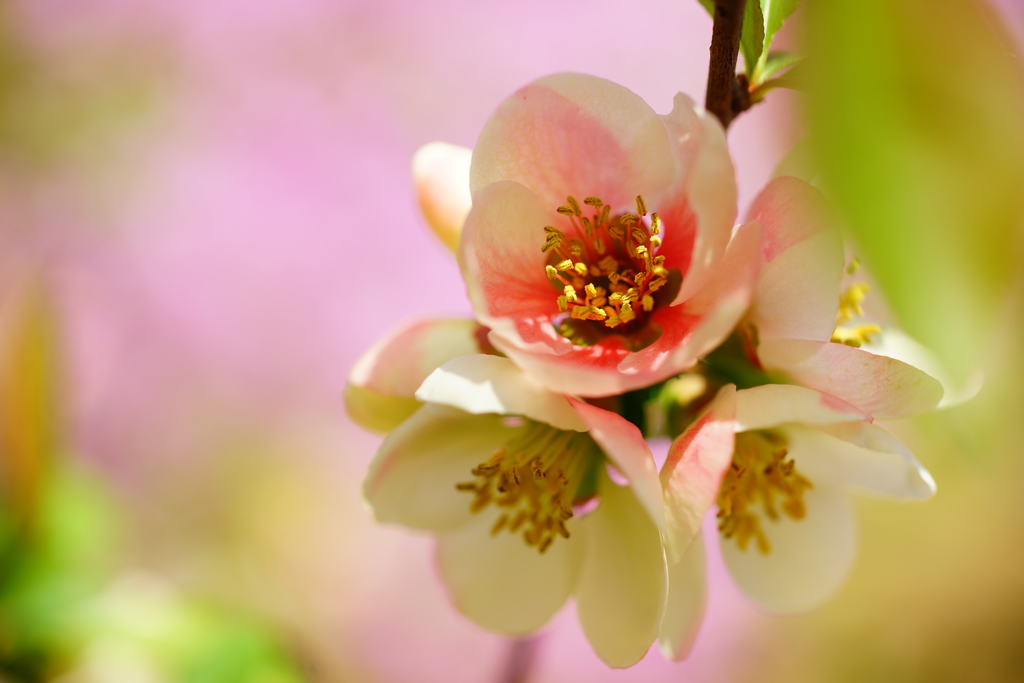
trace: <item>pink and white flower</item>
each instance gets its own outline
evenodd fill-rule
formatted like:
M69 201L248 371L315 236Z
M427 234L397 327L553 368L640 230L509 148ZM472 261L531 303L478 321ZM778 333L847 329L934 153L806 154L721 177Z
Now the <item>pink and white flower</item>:
M470 179L472 206L461 235L459 260L476 317L491 330L491 343L551 391L584 396L606 396L657 383L689 367L726 336L746 309L759 265L760 231L756 222L734 229L737 188L724 134L717 120L680 93L670 114L661 116L626 88L595 77L565 73L536 81L505 100L486 125L473 152Z
M942 396L942 386L930 376L908 364L833 339L850 297L841 297L844 250L830 207L818 190L795 178L774 179L751 206L751 217L764 225L762 264L752 304L740 327L744 343L724 371L742 380L755 377L754 385L738 390L731 383L723 387L702 416L674 442L661 473L666 503L666 546L670 562L682 555L698 534L704 514L717 503L723 557L737 583L755 601L776 612L811 610L832 594L846 576L855 554L854 522L848 496L857 492L908 500L923 500L935 492L933 479L903 444L873 422L874 418L900 418L935 408ZM719 360L708 358L712 372Z
M582 627L597 654L612 667L628 667L642 658L665 625L692 633L701 615L693 582L681 582L669 597L669 575L661 539L665 514L654 456L637 428L616 414L543 388L505 358L476 354L450 360L431 374L415 394L424 405L386 437L364 482L364 493L377 519L436 534L438 566L456 607L482 628L517 636L541 628L573 595ZM677 612L675 618L666 617L666 603Z

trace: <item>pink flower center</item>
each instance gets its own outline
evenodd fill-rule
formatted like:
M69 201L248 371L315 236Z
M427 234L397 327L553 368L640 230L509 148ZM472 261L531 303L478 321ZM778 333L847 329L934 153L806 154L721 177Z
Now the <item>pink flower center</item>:
M582 203L592 209L591 216L586 216L579 202L570 196L567 204L556 211L568 219L570 226L564 231L550 225L544 228L547 238L542 250L550 255L545 273L560 294L556 297L559 310L566 314L558 321L557 330L576 345L590 346L611 334L621 335L630 351L640 350L660 337L661 330L650 322L650 315L658 306L668 305L678 292L682 280L679 271L665 267L665 256L657 254L661 244L661 221L657 213L649 214L642 196L636 198L637 212L612 215L610 206L597 197L587 197Z

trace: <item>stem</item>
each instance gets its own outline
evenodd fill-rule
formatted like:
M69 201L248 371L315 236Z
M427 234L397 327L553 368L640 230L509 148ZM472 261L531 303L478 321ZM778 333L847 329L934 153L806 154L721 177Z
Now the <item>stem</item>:
M735 116L749 106L749 96L744 104L736 74L736 68L743 21L743 14L746 0L715 0L714 22L710 52L709 73L706 96L706 109L717 116L725 129Z
M534 665L540 642L540 636L535 635L527 637L516 638L511 642L507 659L504 667L500 673L499 683L527 683Z

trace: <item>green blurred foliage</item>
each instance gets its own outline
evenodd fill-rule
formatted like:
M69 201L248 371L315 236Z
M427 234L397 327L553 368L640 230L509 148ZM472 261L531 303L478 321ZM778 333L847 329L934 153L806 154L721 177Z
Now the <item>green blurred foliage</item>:
M819 0L809 3L802 37L807 59L807 111L814 152L822 168L824 186L842 209L856 243L904 328L937 352L953 373L962 379L984 362L993 336L1007 332L1000 324L1011 283L1020 273L1022 225L1024 218L1024 75L1010 40L989 8L972 0Z
M129 680L174 683L299 683L305 678L272 632L254 616L186 595L164 579L132 571L127 559L127 513L97 479L87 474L60 450L58 335L45 288L32 284L5 292L0 310L0 557L0 682L39 683L59 678L63 683L116 683Z

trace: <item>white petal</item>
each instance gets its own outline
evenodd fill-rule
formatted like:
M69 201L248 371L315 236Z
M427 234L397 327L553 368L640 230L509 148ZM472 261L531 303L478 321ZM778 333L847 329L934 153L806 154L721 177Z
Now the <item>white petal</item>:
M583 431L587 429L565 397L548 391L532 380L507 358L487 355L473 355L453 359L433 372L423 383L416 393L416 398L421 401L451 406L475 414L521 415L564 430Z
M705 611L707 599L706 564L704 545L700 535L693 542L680 562L669 566L669 590L665 613L659 635L660 648L665 657L672 661L681 661L687 657L698 634Z
M940 382L944 390L943 398L936 407L940 409L956 406L975 397L984 384L984 373L979 370L975 372L963 382L957 382L944 367L932 351L900 330L893 328L883 328L882 334L874 335L869 343L863 345L862 348L872 353L890 357L920 369Z
M417 529L434 530L452 529L466 523L472 516L469 510L472 494L455 490L456 483L473 480L470 470L485 461L513 435L515 428L504 426L500 416L492 415L477 416L445 406L425 405L396 429L385 439L372 462L363 487L363 494L371 506L378 521L398 523Z
M454 252L457 250L463 224L472 204L469 183L472 149L441 142L433 142L422 147L415 153L412 163L413 177L421 208L429 225L446 246Z
M489 532L498 514L496 510L483 513L472 523L456 531L439 536L437 548L438 567L458 610L483 628L507 635L527 634L543 626L563 605L576 583L585 542L575 534L568 539L558 538L543 555L534 547L527 546L521 535L504 532L491 536Z
M768 384L738 391L736 398L737 431L771 428L786 423L827 424L857 420L870 420L870 416L842 400L828 394L796 385Z
M783 430L789 441L788 450L799 471L816 485L820 482L850 490L908 500L925 500L935 493L935 484L930 474L914 457L907 447L881 427L863 422L849 422L816 428L793 425L786 426Z
M720 538L722 556L734 580L743 592L767 610L779 613L800 613L816 608L827 600L844 581L853 563L856 547L855 523L851 506L845 493L825 487L817 487L804 493L807 515L802 521L783 516L775 523L762 517L763 528L771 545L771 552L766 555L759 552L752 541L743 552L733 540Z
M667 569L658 530L630 488L616 486L602 471L599 487L600 502L595 512L581 518L576 526L586 537L586 554L576 593L578 614L583 630L599 658L613 668L630 667L643 657L657 637L667 595Z
M464 355L479 353L479 344L476 336L481 327L474 320L456 319L413 320L400 326L382 338L363 354L350 371L344 395L346 408L351 418L367 430L385 433L393 429L416 410L421 405L414 397L415 391L432 371L453 358Z
M652 452L639 429L618 414L572 399L568 400L589 429L589 433L619 472L624 476L657 527L662 530L665 525L664 505L661 484Z
M880 419L899 419L934 409L941 399L943 390L939 382L920 370L900 361L841 344L824 341L773 338L761 340L757 352L764 368L780 370L788 375L799 384L833 395Z

